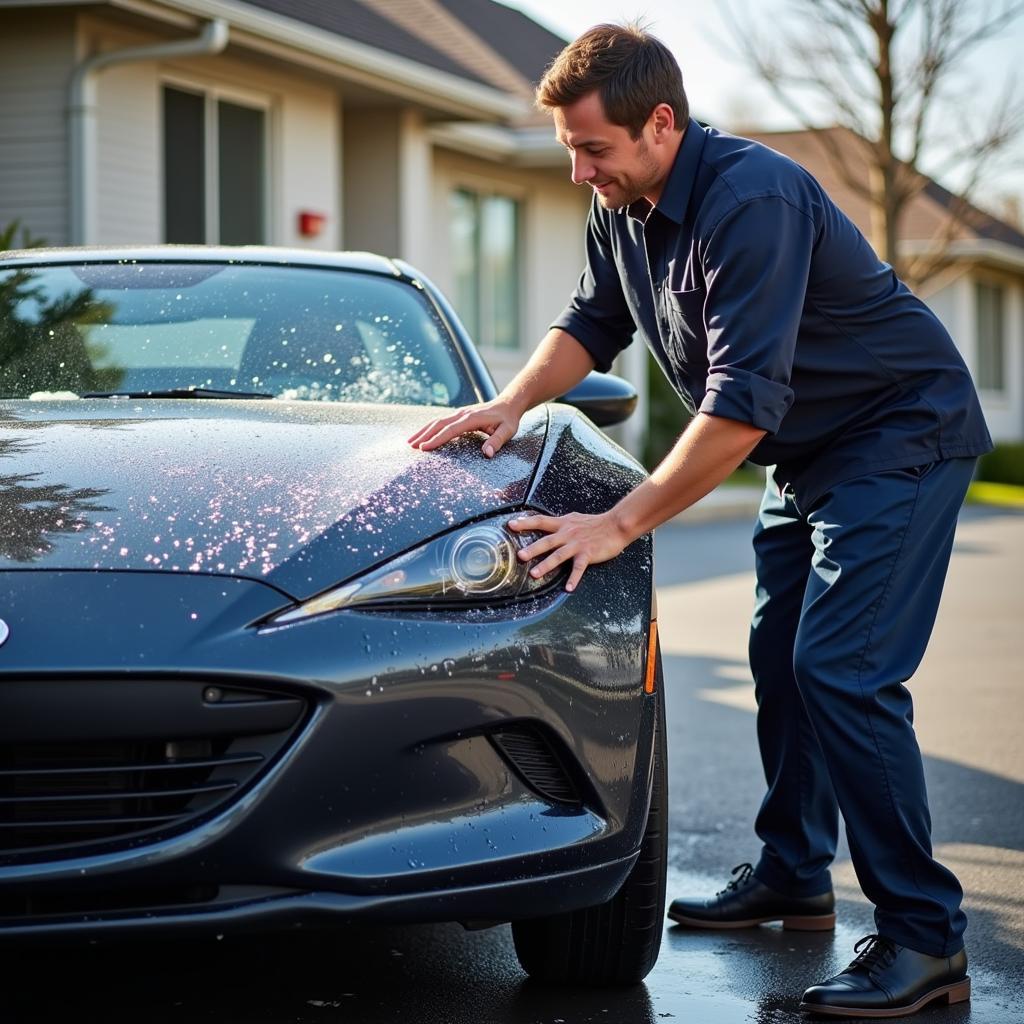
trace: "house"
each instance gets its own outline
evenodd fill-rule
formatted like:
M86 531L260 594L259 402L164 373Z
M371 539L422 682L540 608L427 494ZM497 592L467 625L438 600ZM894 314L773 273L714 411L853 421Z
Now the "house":
M532 109L532 87L565 40L496 0L0 0L0 226L16 219L51 244L146 244L165 241L281 244L319 249L366 249L403 257L426 272L449 296L477 341L499 385L509 380L562 307L581 270L588 190L574 187L548 117ZM948 263L921 291L961 345L979 383L992 432L1000 439L1024 438L1024 235L981 212L950 242ZM870 212L833 172L816 137L796 132L752 135L806 164L870 238ZM615 367L638 387L641 408L617 433L625 447L639 453L647 430L647 353L633 344ZM932 183L914 202L903 245L927 249L948 211L951 196Z
M488 0L0 0L0 226L16 219L51 244L146 244L160 242L262 243L325 249L366 249L409 259L447 292L476 339L499 385L508 380L563 306L582 268L584 226L590 196L570 183L565 153L554 139L550 119L532 108L533 86L565 41L517 11ZM623 371L645 391L646 360L630 350ZM637 450L643 430L643 413L626 426L623 442Z
M991 433L996 441L1024 440L1024 232L975 207L962 205L957 198L933 180L925 180L923 189L910 202L900 224L899 241L901 254L914 260L937 256L935 272L914 289L941 319L957 343L976 381ZM860 140L845 128L836 127L818 131L763 132L738 131L792 158L812 172L836 202L870 240L874 236L870 203L849 181L868 183L870 171Z

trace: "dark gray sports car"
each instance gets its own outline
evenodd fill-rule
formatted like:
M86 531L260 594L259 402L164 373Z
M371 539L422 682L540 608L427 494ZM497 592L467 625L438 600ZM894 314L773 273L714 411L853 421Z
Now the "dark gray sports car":
M654 964L661 937L665 876L665 754L650 537L638 540L613 561L590 568L572 595L560 575L534 581L515 554L528 540L505 525L525 509L552 514L607 509L642 478L642 469L593 425L624 418L635 396L623 382L594 375L561 402L534 411L493 461L468 437L427 455L404 440L441 409L493 397L489 374L443 296L410 266L370 255L169 247L140 250L37 250L0 257L0 937L27 938L341 924L351 920L510 922L523 968L545 980L619 984L639 981Z

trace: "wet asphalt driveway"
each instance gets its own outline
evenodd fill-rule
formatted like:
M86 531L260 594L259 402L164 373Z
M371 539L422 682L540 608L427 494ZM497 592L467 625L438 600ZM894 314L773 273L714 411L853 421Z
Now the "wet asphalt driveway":
M775 928L710 934L667 928L659 963L644 985L625 992L551 991L528 983L516 963L507 926L470 934L457 925L199 941L186 944L149 943L82 949L4 949L0 964L0 1022L201 1022L309 1022L313 1024L504 1022L511 1024L645 1023L666 1020L772 1024L803 1019L795 1010L801 989L846 965L856 939L872 930L870 908L859 892L844 846L835 868L840 923L835 933L788 933ZM974 1003L919 1014L922 1024L1020 1024L1024 1019L1024 711L1019 661L1024 615L1024 515L969 510L963 520L937 634L915 684L917 722L931 790L935 842L941 858L958 872L966 887ZM762 790L749 677L743 655L751 586L747 522L664 528L658 538L660 620L665 654L670 741L672 834L669 895L720 888L732 866L757 856L750 825Z

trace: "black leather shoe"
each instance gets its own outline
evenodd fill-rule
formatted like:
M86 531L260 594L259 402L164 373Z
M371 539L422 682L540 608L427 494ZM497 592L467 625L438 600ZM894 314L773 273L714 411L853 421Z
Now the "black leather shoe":
M863 1018L891 1018L914 1014L933 1001L942 1001L951 1004L970 1000L971 985L967 972L967 957L964 949L951 957L934 957L914 951L878 935L871 935L859 940L854 949L859 954L842 973L822 984L811 987L803 995L799 1009L814 1014Z
M754 877L750 863L737 866L731 873L737 877L711 899L676 899L669 908L668 915L675 922L690 927L716 929L737 929L757 926L764 923L781 921L785 929L809 931L830 930L835 928L834 895L831 891L812 897L789 897L769 888Z

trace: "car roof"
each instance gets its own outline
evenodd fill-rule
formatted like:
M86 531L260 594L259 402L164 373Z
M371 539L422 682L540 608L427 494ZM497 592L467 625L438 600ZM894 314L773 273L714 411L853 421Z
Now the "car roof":
M392 260L374 253L323 251L267 246L219 246L166 244L149 246L75 247L44 247L0 252L0 266L31 264L65 264L71 262L227 262L258 265L277 264L358 271L408 279L408 274Z

